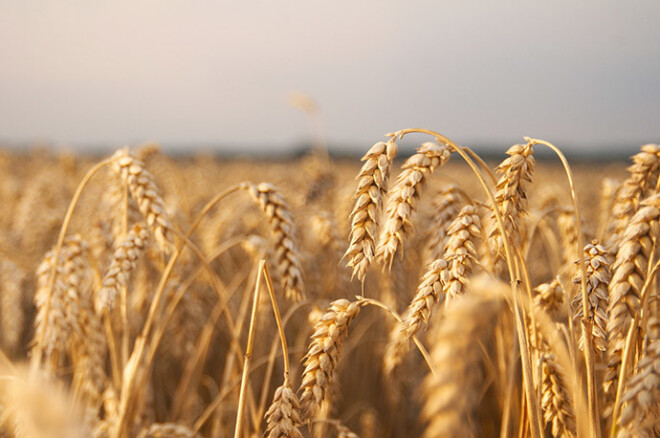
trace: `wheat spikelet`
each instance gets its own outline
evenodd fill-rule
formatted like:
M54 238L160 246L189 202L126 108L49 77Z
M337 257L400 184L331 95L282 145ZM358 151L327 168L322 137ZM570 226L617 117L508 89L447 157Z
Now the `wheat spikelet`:
M271 406L266 413L266 421L267 425L266 434L266 438L302 438L302 433L298 430L302 423L300 417L300 408L298 398L292 389L288 376L282 385L276 389Z
M187 427L183 425L172 423L156 423L144 429L139 433L138 438L199 438L199 435Z
M542 309L552 316L557 316L561 311L561 309L564 304L564 292L561 283L557 277L550 282L538 285L534 290L535 293L534 298L534 305Z
M542 358L541 399L541 406L546 424L551 424L551 428L553 437L572 437L576 436L575 417L569 391L565 384L566 378L563 371L560 366L556 361L552 354L544 354Z
M562 250L562 259L565 267L571 266L575 260L579 258L578 254L576 254L576 243L578 240L578 233L575 216L572 210L563 210L558 213L557 222Z
M503 272L505 259L504 239L509 239L513 244L520 245L520 236L525 234L521 228L524 224L522 220L526 212L526 191L525 186L527 182L531 182L535 163L533 155L533 146L529 143L524 145L514 145L507 151L508 157L497 167L497 172L502 174L497 183L495 196L498 208L502 216L505 235L502 235L497 223L494 211L491 215L490 221L491 229L489 233L489 245L491 249L492 265L499 273Z
M63 350L67 345L69 337L74 333L81 333L79 313L79 290L83 268L82 254L86 246L78 236L72 236L65 241L60 254L59 263L54 260L54 250L49 251L37 271L37 290L35 296L35 302L37 309L37 315L35 319L36 333L44 332L44 358L52 357ZM45 309L49 291L49 281L53 264L56 264L55 280L50 301L50 310L46 321Z
M172 227L164 206L164 201L160 195L151 175L145 168L143 162L132 155L126 147L116 152L114 156L113 168L127 186L140 211L146 220L148 225L154 234L157 242L163 250L169 250L169 238Z
M457 217L451 224L448 230L448 236L444 250L444 258L448 260L448 268L442 272L441 279L443 286L443 290L448 300L458 297L464 293L468 277L471 273L472 267L472 261L477 255L475 243L481 234L480 224L480 220L475 208L472 206L466 206L461 211Z
M447 162L450 156L450 151L449 147L432 142L428 142L421 145L417 152L405 162L395 185L388 194L387 203L387 218L380 236L376 253L376 257L379 262L389 266L400 244L405 236L412 228L411 219L414 212L416 200L420 197L422 188L427 179L434 170Z
M457 186L450 185L437 194L433 202L434 208L434 214L431 220L428 242L425 249L426 254L425 258L429 263L441 257L447 234L447 231L453 220L459 212L461 198L457 191Z
M480 398L478 387L482 379L481 362L481 350L479 342L493 325L500 306L500 300L482 293L478 290L471 290L470 293L451 303L439 324L435 325L431 335L432 343L431 358L438 376L430 374L425 378L422 387L425 395L422 417L428 424L423 435L427 438L436 437L459 437L478 436L478 431L474 429L478 423L474 417Z
M607 326L608 316L607 312L608 298L608 288L611 278L611 268L612 257L605 247L595 241L586 245L584 250L587 279L586 283L589 303L589 313L588 318L591 322L594 351L604 352L607 348ZM583 316L582 295L581 291L577 291L571 304L575 310L574 315L575 321L579 321ZM573 281L576 285L581 283L579 269ZM580 351L584 349L584 340L581 334L579 342Z
M632 218L626 229L618 249L615 262L612 268L613 275L610 283L608 311L609 319L607 323L608 349L608 368L605 379L604 388L609 395L615 389L621 363L621 358L629 325L640 309L641 289L646 278L648 261L656 239L660 236L660 195L655 195L642 201L639 209Z
M135 267L135 263L143 251L148 238L148 231L141 225L135 224L128 233L125 240L115 251L110 266L104 276L101 290L99 298L98 311L100 313L113 311L120 289L127 286L129 276Z
M383 200L387 191L387 184L392 163L397 153L397 146L393 138L386 143L382 142L374 144L361 160L365 162L357 178L358 184L354 195L355 203L352 212L350 213L351 227L349 240L350 244L344 256L347 260L347 266L352 269L352 276L362 281L375 255L375 241L378 231L378 217L382 208Z
M359 299L352 302L345 299L333 301L328 310L315 325L310 344L304 359L305 368L303 373L301 387L302 394L300 400L302 420L312 418L321 404L332 381L338 364L343 342L347 335L349 324L358 314L362 303Z
M2 329L2 340L5 351L10 352L14 352L18 349L22 334L25 316L22 303L23 299L22 288L26 275L16 264L7 259L0 259L0 326Z
M650 438L660 436L660 340L655 340L649 345L645 354L637 364L635 374L626 382L626 389L622 398L623 407L618 422L621 426L618 437L631 437Z
M612 220L609 227L609 238L607 242L615 250L624 234L628 223L638 207L639 201L648 194L649 190L654 188L657 183L658 173L660 170L660 146L652 144L648 144L641 147L641 151L632 157L633 163L628 169L629 176L620 188L616 195L612 206L611 213Z
M289 209L284 199L272 185L265 183L257 185L251 185L249 190L252 196L256 200L267 217L271 231L275 241L275 251L276 267L281 277L281 283L286 297L295 302L301 301L305 296L302 276L303 272L295 236L295 226Z

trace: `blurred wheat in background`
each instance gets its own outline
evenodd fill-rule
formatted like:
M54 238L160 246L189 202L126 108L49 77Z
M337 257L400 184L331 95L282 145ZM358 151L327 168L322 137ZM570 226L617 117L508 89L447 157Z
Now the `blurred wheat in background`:
M0 435L8 437L379 437L388 436L651 437L660 435L660 328L657 243L660 232L660 145L643 145L627 170L617 162L602 168L579 162L572 169L552 143L529 138L508 149L501 163L485 162L471 150L431 130L396 130L364 152L361 169L355 160L332 160L320 149L294 161L221 160L208 155L171 159L152 144L122 149L104 159L58 154L1 152L0 159L2 209L0 215L0 311L1 333ZM422 139L416 152L404 161L396 157L403 137ZM556 159L534 161L538 150L554 150Z

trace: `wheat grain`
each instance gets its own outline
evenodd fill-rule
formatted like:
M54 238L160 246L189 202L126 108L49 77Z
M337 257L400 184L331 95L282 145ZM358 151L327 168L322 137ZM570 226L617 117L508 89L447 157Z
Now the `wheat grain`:
M541 401L545 423L551 424L551 428L553 437L572 437L576 436L575 417L569 391L565 383L566 379L564 372L560 366L556 361L552 354L544 354L542 358Z

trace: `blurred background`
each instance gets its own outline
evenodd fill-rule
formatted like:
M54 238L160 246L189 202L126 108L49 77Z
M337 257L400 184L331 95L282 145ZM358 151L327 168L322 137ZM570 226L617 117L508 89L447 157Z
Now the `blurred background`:
M42 144L97 153L148 140L159 141L166 151L186 153L201 149L233 154L286 154L298 152L316 142L326 142L331 153L361 154L388 131L409 127L431 128L482 153L501 152L527 135L552 141L573 155L633 154L641 144L660 141L660 1L579 1L532 2L520 0L496 2L470 1L311 1L295 0L234 2L129 1L98 2L80 1L55 2L37 1L0 1L0 143L18 148Z

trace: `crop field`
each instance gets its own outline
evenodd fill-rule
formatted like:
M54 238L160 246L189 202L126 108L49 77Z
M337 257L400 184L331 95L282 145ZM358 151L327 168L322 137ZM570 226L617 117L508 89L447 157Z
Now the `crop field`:
M500 159L484 161L471 151L430 130L401 130L365 146L362 159L331 159L322 149L292 160L223 159L209 154L171 157L152 144L136 145L99 158L52 152L0 152L0 437L274 437L660 437L660 307L657 275L660 265L656 243L660 235L660 145L644 145L626 162L568 163L552 143L524 137L519 145L499 149ZM419 141L405 158L398 150L404 141Z

